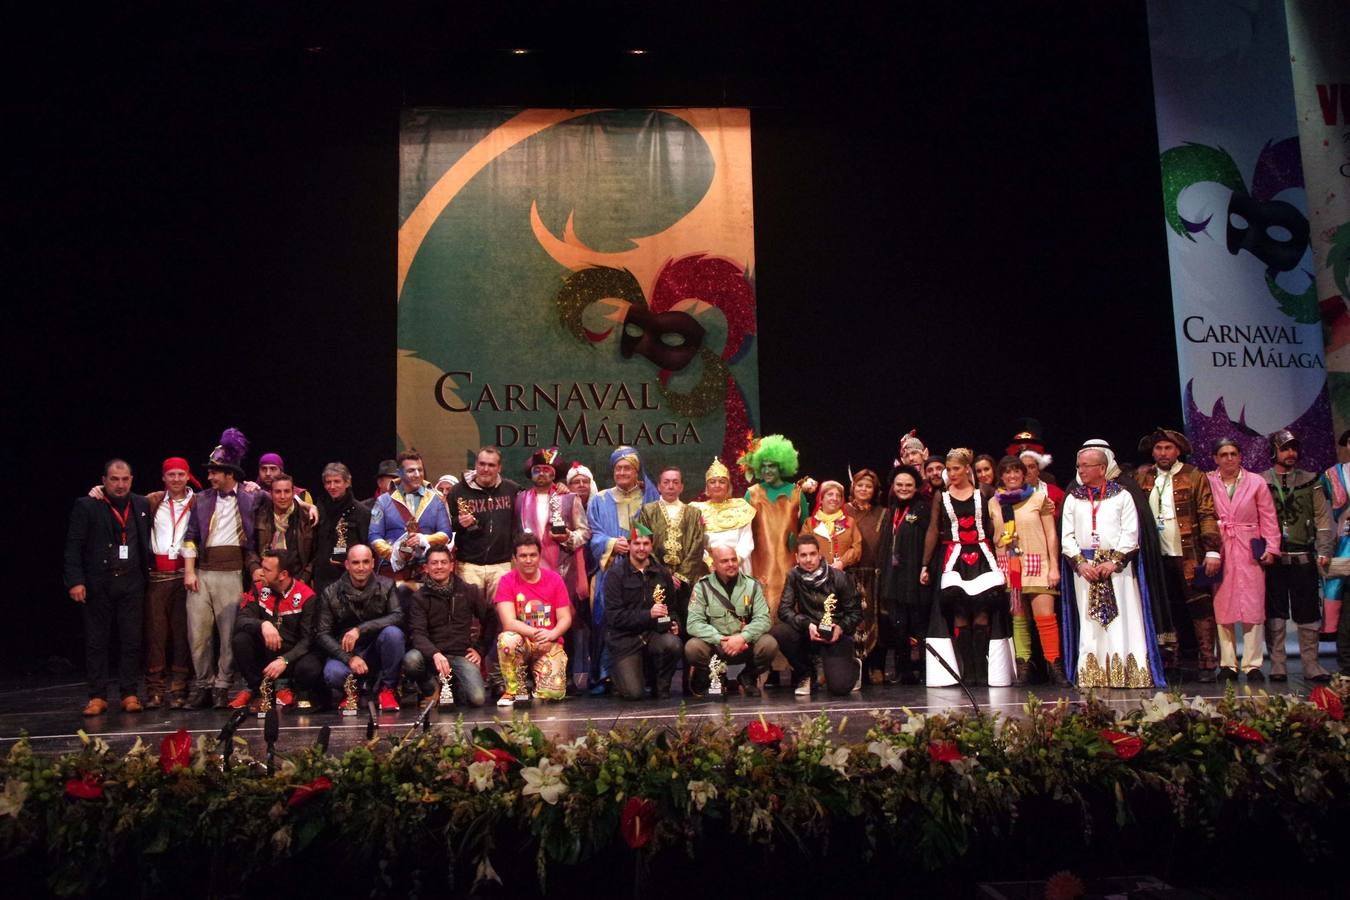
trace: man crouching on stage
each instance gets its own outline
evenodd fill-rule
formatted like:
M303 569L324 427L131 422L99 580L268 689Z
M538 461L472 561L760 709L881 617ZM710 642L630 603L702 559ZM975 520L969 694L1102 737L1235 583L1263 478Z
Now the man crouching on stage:
M319 602L310 587L292 575L301 567L293 550L265 550L260 565L261 579L250 593L244 595L244 602L236 615L232 640L235 664L246 685L230 703L231 708L241 708L252 703L253 711L260 711L260 687L264 678L274 682L285 677L290 686L274 693L275 706L282 708L296 704L295 687L322 699L327 695L322 678L325 655L311 644L313 619Z
M778 650L777 640L768 634L771 624L767 601L758 582L740 571L740 560L734 547L721 544L710 549L714 571L696 582L689 603L687 627L690 640L685 645L686 664L692 669L691 684L694 695L702 695L708 690L710 679L709 665L714 654L729 664L745 663L738 679L744 696L759 696L758 674L767 671Z
M851 635L861 619L861 606L850 576L823 563L817 538L813 535L803 535L798 539L795 567L788 573L778 611L779 622L774 625L771 632L792 667L797 696L810 697L814 677L814 656L823 657L826 685L830 693L839 696L849 694L858 676ZM829 629L821 626L827 611L833 621Z
M328 657L324 670L324 680L331 689L342 690L349 675L366 682L373 673L365 658L373 654L377 658L380 711L391 712L399 709L394 689L398 682L405 649L405 638L401 626L403 618L391 581L374 576L374 556L369 546L359 544L349 547L346 559L346 573L323 592L315 632L316 641ZM345 696L338 710L344 715L355 715L358 708L358 696Z
M474 620L483 625L484 611L479 592L454 575L454 562L450 547L434 546L425 555L424 580L412 596L408 612L409 639L412 646L404 656L403 673L419 687L424 704L436 695L447 696L442 690L443 679L452 679L450 695L473 707L481 707L486 701L486 690L481 671L483 645L472 642ZM480 639L486 628L480 627Z
M513 568L498 580L495 603L501 629L496 645L506 690L498 701L498 706L509 706L518 701L530 701L530 693L525 684L525 667L532 662L536 696L545 700L564 700L566 695L567 657L562 640L572 623L572 611L566 584L556 572L541 567L541 543L536 535L527 532L514 541Z
M616 690L625 700L641 700L647 670L655 676L655 696L659 699L669 698L671 681L681 652L681 641L676 635L678 624L673 620L668 603L674 598L674 586L670 574L652 555L653 544L651 530L637 523L628 536L628 556L621 556L612 564L604 585L604 620L607 644L612 660L611 673Z

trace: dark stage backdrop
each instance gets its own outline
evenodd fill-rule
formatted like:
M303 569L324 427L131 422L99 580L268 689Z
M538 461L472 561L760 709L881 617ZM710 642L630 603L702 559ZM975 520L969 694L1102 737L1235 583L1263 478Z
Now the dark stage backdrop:
M1143 5L1061 3L782 21L752 5L683 16L573 22L506 11L392 15L368 22L297 22L276 11L187 23L162 18L46 23L19 56L10 141L9 444L4 498L13 518L0 669L37 666L53 655L78 659L79 618L60 585L60 557L69 505L114 453L133 462L139 491L155 489L163 456L183 454L199 466L226 425L241 427L259 451L279 450L302 484L316 490L324 462L345 459L367 494L377 462L394 449L398 125L403 107L744 106L751 110L762 426L795 438L806 472L840 478L848 465L886 467L901 433L916 425L931 447L1001 451L1018 416L1039 416L1062 479L1082 438L1102 435L1128 451L1147 428L1180 421Z

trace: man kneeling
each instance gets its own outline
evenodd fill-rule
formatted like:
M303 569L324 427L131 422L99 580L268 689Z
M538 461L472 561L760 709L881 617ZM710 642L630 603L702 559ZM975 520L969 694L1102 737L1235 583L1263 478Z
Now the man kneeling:
M772 627L772 633L792 667L797 696L810 696L814 679L814 660L817 655L823 659L826 685L830 693L839 696L849 694L857 678L857 666L851 637L861 618L861 606L851 578L843 572L823 563L817 538L811 534L799 537L796 553L796 565L788 574L778 609L779 622ZM820 627L830 598L834 601L829 611L834 624L828 628Z
M496 596L496 606L501 628L497 643L499 660L506 691L496 705L509 707L518 701L529 701L531 696L525 681L526 666L532 663L536 697L546 700L563 700L566 694L567 656L561 639L572 625L572 612L566 586L559 574L540 567L541 550L539 538L527 532L515 540L512 570L499 578Z
M652 555L653 544L651 530L639 523L633 527L628 538L629 552L610 566L604 585L604 613L606 640L612 661L612 677L617 692L625 700L642 700L645 679L649 673L655 677L654 695L658 699L669 698L671 681L681 653L678 625L672 618L669 604L674 598L675 590L670 574Z
M455 575L451 551L446 546L432 546L425 555L424 564L425 577L419 589L412 594L409 609L409 628L412 647L403 658L403 673L419 686L424 703L441 693L441 679L451 679L451 691L461 702L476 707L482 706L487 698L480 668L482 654L481 647L472 642L473 622L484 618L477 592ZM427 659L432 663L432 671L428 671ZM486 629L480 627L480 636Z
M738 679L745 696L759 696L758 673L767 670L778 649L777 641L768 633L771 623L767 601L758 582L740 571L740 560L734 546L724 545L711 548L714 572L697 580L690 598L687 627L690 640L685 644L685 659L692 671L692 690L697 696L705 693L710 682L709 664L715 654L728 664L744 663L744 667Z
M368 545L357 544L349 547L343 576L323 590L314 638L328 657L324 669L324 681L333 690L342 690L348 677L353 675L358 681L368 680L374 673L366 657L371 657L378 668L378 701L381 712L399 711L395 691L405 650L405 638L401 628L402 614L391 581L374 576L374 556ZM358 707L356 698L345 696L339 709L342 715L356 715Z
M231 640L236 665L247 686L230 703L231 708L241 708L251 703L256 712L260 709L260 687L264 677L274 682L284 677L290 682L288 688L276 691L273 700L278 707L292 706L296 701L293 689L297 687L322 701L327 695L322 678L324 656L311 642L312 622L319 603L310 587L293 577L299 566L295 552L288 550L265 550L260 561L261 581L245 598L236 616Z

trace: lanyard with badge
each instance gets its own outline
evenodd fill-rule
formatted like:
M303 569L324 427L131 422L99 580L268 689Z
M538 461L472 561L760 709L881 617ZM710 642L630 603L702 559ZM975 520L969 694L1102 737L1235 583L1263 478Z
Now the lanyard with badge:
M121 530L120 543L118 550L118 559L124 561L129 559L129 551L127 525L132 507L129 499L125 511L119 514L111 502L104 496L104 501L108 506L113 516Z
M167 549L167 558L175 561L178 557L178 528L180 523L184 521L189 511L189 503L190 497L185 497L182 501L182 515L174 515L174 501L171 496L166 499L171 526L169 545Z
M1151 495L1156 498L1157 504L1154 510L1157 531L1161 534L1165 532L1166 527L1165 523L1166 519L1163 509L1163 504L1166 488L1172 484L1172 472L1168 470L1159 473Z

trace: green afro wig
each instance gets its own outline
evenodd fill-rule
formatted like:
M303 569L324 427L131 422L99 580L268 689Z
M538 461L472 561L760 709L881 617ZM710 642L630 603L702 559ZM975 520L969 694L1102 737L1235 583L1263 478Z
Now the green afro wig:
M792 443L785 437L779 434L764 436L751 444L746 453L739 458L738 462L749 480L757 480L761 465L766 462L776 463L783 478L789 479L796 474L799 462L798 454Z

